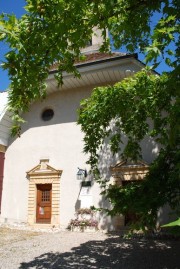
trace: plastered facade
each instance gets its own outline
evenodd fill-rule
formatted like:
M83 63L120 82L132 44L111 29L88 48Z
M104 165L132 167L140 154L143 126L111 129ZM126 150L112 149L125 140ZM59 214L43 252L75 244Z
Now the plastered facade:
M87 157L83 152L83 135L79 127L76 123L77 119L77 111L81 99L89 97L92 88L90 87L73 90L65 91L60 91L54 94L48 96L48 98L42 102L38 102L32 105L29 113L23 116L27 122L23 127L21 137L10 141L6 153L6 162L4 174L4 181L2 203L2 208L1 221L10 222L22 222L31 224L35 223L36 184L44 182L54 182L56 197L57 198L55 203L56 212L53 212L52 225L59 225L63 228L67 228L70 219L74 218L75 212L78 208L79 195L81 186L81 181L77 180L77 167L86 168L89 172L89 168L86 163ZM108 203L100 194L101 191L98 184L94 182L92 177L88 174L87 179L92 181L91 191L92 195L92 204L96 207L109 207ZM31 170L38 165L41 159L48 159L50 166L63 172L49 176L42 172L38 175ZM99 214L98 219L100 228L114 230L117 220L113 223L112 218ZM54 117L49 121L45 122L40 118L43 110L50 107L54 110ZM109 178L113 177L110 168L113 159L106 160L106 163L101 162L102 167L105 166L104 172ZM148 154L149 158L153 158L153 155Z
M81 201L81 181L77 180L78 167L89 171L90 169L86 163L88 157L83 152L83 134L77 122L77 110L79 109L81 100L90 96L93 89L96 85L106 85L108 80L108 84L133 74L141 69L138 61L134 62L134 58L124 58L117 61L111 61L103 63L98 68L98 63L83 67L81 70L83 79L78 82L78 88L73 85L77 82L69 76L66 85L70 86L63 90L57 88L57 84L52 76L50 81L51 89L51 93L48 93L47 98L41 102L37 102L32 104L28 113L22 115L26 122L22 127L21 136L13 139L9 137L5 155L5 161L1 212L0 221L7 223L25 223L31 225L36 224L36 206L37 184L52 184L52 207L51 226L59 226L66 229L70 221L74 218L76 210L81 208L81 204L86 204L86 200ZM103 177L108 178L109 182L114 181L115 178L110 167L118 162L118 158L112 156L107 145L104 146L99 159L99 167ZM101 194L101 190L98 184L94 180L92 176L88 172L86 180L91 181L90 194L87 198L88 202L97 207L109 208L110 204L104 198ZM100 229L114 230L119 226L123 226L124 222L123 218L116 218L112 219L100 212L97 218ZM158 150L157 145L147 137L141 142L143 158L148 164L152 161L156 155ZM54 115L51 120L45 122L42 118L42 112L49 108L54 111ZM93 47L102 43L100 32L93 38ZM48 164L44 164L47 169L42 168L42 160L48 160ZM138 175L142 179L145 173L140 170ZM127 174L126 179L130 179L130 174ZM3 144L0 150L6 149Z

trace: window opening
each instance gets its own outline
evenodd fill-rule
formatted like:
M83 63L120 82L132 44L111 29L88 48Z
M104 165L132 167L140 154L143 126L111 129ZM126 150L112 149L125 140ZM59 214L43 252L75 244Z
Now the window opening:
M51 109L47 109L43 111L42 116L41 116L44 121L48 121L52 119L54 115L54 111Z

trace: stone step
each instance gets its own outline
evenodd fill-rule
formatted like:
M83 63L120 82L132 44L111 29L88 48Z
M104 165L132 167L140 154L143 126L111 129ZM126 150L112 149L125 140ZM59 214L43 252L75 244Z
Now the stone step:
M51 224L47 223L49 224L39 223L38 223L31 225L32 228L39 229L48 229L55 228L55 225Z

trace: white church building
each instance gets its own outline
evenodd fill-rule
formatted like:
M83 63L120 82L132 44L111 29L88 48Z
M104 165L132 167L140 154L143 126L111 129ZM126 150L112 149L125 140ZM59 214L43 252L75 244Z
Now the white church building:
M101 189L89 173L90 168L86 163L88 158L83 152L83 134L77 122L77 111L80 105L81 100L90 96L94 87L105 85L111 85L141 70L144 66L137 58L137 54L129 55L121 53L104 54L97 52L102 42L100 33L92 37L92 45L82 51L86 54L86 60L75 64L81 75L80 79L76 78L70 74L64 74L64 83L62 87L57 87L57 82L54 77L56 73L56 66L51 68L47 82L47 97L44 101L34 102L31 106L29 112L22 115L26 122L22 127L21 137L12 138L10 135L10 129L12 125L11 116L7 108L7 100L8 92L0 93L0 223L23 223L35 227L39 225L46 227L56 227L67 228L71 219L75 218L75 212L81 208L90 208L90 206L105 208L110 206L109 204L100 193ZM144 140L143 145L143 160L133 166L120 160L106 159L102 160L103 174L104 172L111 182L121 182L127 180L141 180L148 171L148 164L152 162L156 155L158 150L156 145L151 140L151 144ZM114 230L125 225L126 221L125 216L119 216L112 218L100 212L96 215L99 229Z

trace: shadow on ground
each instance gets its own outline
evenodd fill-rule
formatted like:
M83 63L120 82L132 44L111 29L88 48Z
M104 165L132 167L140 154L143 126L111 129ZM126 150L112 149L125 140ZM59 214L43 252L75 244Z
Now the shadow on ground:
M180 242L176 241L167 241L155 240L137 239L125 240L117 236L114 236L102 241L89 241L83 244L78 247L72 248L70 252L60 253L45 253L37 257L33 260L27 263L21 263L20 269L34 268L41 269L59 268L64 269L70 269L75 268L80 269L84 268L91 269L101 268L106 269L133 269L131 268L146 269L150 268L157 269L178 269L180 265L180 261L179 259L180 255L179 250Z

